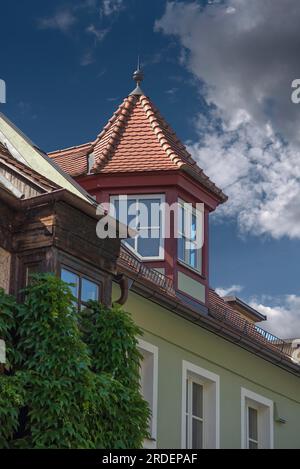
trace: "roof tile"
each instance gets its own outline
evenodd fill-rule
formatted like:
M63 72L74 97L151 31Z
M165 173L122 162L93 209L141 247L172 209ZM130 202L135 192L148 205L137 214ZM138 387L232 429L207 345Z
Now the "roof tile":
M156 171L174 171L182 169L186 170L200 181L206 189L215 194L223 202L227 200L225 194L206 176L170 127L150 100L145 95L129 95L122 103L94 142L52 153L49 155L66 171L74 177L87 174L88 170L87 163L89 153L94 153L95 163L91 173L110 173Z

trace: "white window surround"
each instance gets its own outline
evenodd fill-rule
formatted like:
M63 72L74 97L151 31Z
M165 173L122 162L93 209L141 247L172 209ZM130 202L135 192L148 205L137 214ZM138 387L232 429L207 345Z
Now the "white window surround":
M164 237L165 229L165 215L162 211L161 218L162 226L158 227L151 227L155 229L160 228L161 233L160 237L159 256L144 257L139 254L137 250L124 241L126 243L126 247L132 251L140 260L153 261L161 260L165 260L165 249L164 251L165 243L165 235ZM163 206L165 202L165 194L120 194L118 195L114 195L110 197L110 203L114 204L113 203L118 200L130 199L143 200L160 199L160 202Z
M182 412L181 435L181 448L186 449L186 385L186 381L189 376L195 377L196 381L202 384L203 388L204 426L204 449L220 449L220 378L218 375L189 362L183 360L182 371Z
M255 408L258 412L258 439L259 449L274 449L274 405L273 401L264 397L245 388L241 388L241 449L248 449L248 407Z
M150 425L150 431L151 439L144 442L144 448L149 449L155 449L157 446L157 416L158 394L158 347L151 344L139 338L138 345L140 352L144 355L144 359L148 360L147 366L148 378L148 387L147 391L148 395L143 397L149 402L149 404L152 413Z

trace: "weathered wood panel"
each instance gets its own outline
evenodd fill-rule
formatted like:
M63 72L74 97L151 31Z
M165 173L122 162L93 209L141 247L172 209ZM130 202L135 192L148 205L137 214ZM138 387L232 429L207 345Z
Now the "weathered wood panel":
M55 218L52 207L46 206L33 209L22 214L17 218L16 218L14 230L14 239L13 244L15 252L23 252L27 250L38 249L53 245L53 237Z
M0 247L0 288L3 288L8 294L9 292L10 281L11 263L11 254L7 251Z
M13 250L12 249L13 225L15 218L15 212L10 209L6 204L0 202L0 247L1 247L9 251Z
M0 164L0 174L6 179L19 191L23 194L25 198L30 198L36 196L45 192L43 188L39 188L36 184L32 183L30 180L23 177L14 170L11 169L4 165Z
M96 227L97 221L83 213L63 203L59 203L56 207L55 238L54 242L57 247L66 251L72 255L91 263L93 265L111 272L114 271L120 248L120 239L111 239L103 240L98 238L96 232Z

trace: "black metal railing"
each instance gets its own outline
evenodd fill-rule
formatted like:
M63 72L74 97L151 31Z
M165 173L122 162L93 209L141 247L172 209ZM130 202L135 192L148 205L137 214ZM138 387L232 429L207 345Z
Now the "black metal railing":
M227 306L221 306L214 302L213 306L210 304L210 313L212 317L234 329L255 342L290 358L293 356L294 349L290 343L271 334L255 324L248 321L239 314L227 308ZM133 273L137 278L141 277L145 280L150 282L160 289L173 297L177 297L171 280L160 272L150 268L146 265L130 250L126 246L122 245L118 263Z
M127 248L123 245L120 253L119 260L119 264L121 264L125 267L128 268L138 276L154 284L162 290L174 296L175 295L175 291L171 280L160 272L148 267Z
M255 324L250 322L243 318L237 313L232 312L218 305L214 305L211 311L212 316L222 322L228 324L240 332L245 336L250 338L259 344L263 345L267 347L285 355L290 358L292 357L294 350L290 343L271 334Z

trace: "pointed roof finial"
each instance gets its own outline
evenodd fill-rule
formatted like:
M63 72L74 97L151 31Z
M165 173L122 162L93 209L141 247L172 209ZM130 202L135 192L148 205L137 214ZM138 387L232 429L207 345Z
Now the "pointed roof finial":
M132 91L131 95L142 95L144 94L141 88L140 89L140 85L144 78L144 74L141 68L140 63L140 56L138 56L138 61L137 70L134 72L133 77L133 78L137 85L135 89Z

